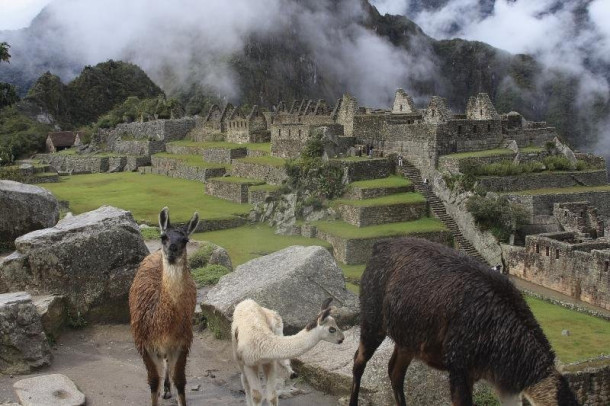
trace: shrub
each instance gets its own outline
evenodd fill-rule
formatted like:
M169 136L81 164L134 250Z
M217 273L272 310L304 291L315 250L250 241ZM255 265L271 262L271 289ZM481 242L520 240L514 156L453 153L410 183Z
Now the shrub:
M480 229L484 231L489 230L500 242L507 242L510 236L516 229L518 225L523 223L527 220L528 214L526 210L521 206L513 203L503 196L495 198L485 197L474 195L467 202L467 209L474 217L476 222Z
M321 158L301 157L300 159L287 161L285 167L288 176L287 185L294 191L311 196L315 197L321 200L330 199L341 196L346 188L343 182L343 170L339 163L331 162L324 162Z
M543 159L543 162L549 171L575 170L576 165L571 163L566 157L562 156L548 156Z
M197 268L191 271L193 277L198 287L207 286L217 284L220 278L230 272L227 268L221 265L208 265L208 266Z
M206 244L200 248L189 257L189 265L191 269L195 269L205 267L207 266L213 251L213 246Z
M322 157L324 150L323 144L321 140L321 136L319 135L310 138L306 143L302 152L301 151L301 155L304 159L311 158L317 158Z

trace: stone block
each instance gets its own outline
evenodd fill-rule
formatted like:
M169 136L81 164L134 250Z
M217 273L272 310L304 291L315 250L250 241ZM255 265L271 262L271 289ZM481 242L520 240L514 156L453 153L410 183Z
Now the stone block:
M64 325L66 318L66 309L64 297L57 295L44 295L40 296L36 296L32 297L33 304L35 305L37 311L40 315L44 331L47 335L54 338L58 337Z
M60 374L54 374L50 375L43 375L31 378L21 380L15 383L13 387L20 401L23 406L78 406L85 405L86 400L85 396L67 376Z

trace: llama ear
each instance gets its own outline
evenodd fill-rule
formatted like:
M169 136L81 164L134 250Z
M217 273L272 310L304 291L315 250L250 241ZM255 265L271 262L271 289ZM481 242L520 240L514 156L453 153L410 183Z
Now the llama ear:
M187 225L187 234L190 235L195 231L199 222L199 217L198 212L194 212L193 216Z
M164 233L170 225L169 211L168 207L164 207L160 213L159 216L159 221L160 233Z
M318 318L318 324L321 325L325 323L331 312L331 308L327 308L321 312Z
M332 297L328 297L323 303L321 307L322 312L328 308L329 308L331 301L332 303L333 298Z

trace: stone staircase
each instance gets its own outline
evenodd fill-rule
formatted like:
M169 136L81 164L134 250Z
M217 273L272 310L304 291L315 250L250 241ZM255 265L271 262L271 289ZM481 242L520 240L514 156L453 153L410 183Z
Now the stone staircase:
M415 190L424 195L428 202L431 210L434 215L445 224L448 229L452 232L458 249L470 256L484 263L488 264L485 259L476 249L463 235L457 224L451 216L447 213L444 205L440 199L432 192L429 185L424 184L420 171L416 167L405 161L402 167L397 168L398 172L407 178L413 183Z

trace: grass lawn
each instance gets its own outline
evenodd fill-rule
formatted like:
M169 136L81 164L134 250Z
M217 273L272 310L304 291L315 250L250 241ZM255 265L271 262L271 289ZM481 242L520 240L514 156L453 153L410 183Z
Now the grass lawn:
M513 155L516 153L510 149L506 149L497 149L478 151L467 152L444 155L444 157L461 159L462 158L487 157L493 156L508 155Z
M404 235L421 232L431 232L448 231L443 223L439 220L431 218L423 218L415 221L370 226L360 228L342 221L334 221L326 222L322 221L313 223L321 230L328 233L342 238L357 239Z
M240 148L246 148L252 150L271 152L271 143L246 143L242 144L226 142L199 142L188 140L181 140L168 143L174 145L188 147L211 148L233 149Z
M408 193L404 193L394 194L377 198L355 200L339 199L334 201L333 205L342 204L357 207L386 206L401 204L417 204L426 203L426 199L422 194L414 192L410 192Z
M297 245L309 246L318 245L330 249L330 244L322 240L297 236L276 235L273 228L264 224L256 224L225 230L214 231L194 234L192 239L210 241L225 248L229 253L234 267L255 258L266 255L290 246Z
M524 153L539 153L544 151L545 149L541 147L530 146L530 147L519 148L519 152Z
M284 167L286 160L277 157L269 156L263 156L259 157L252 157L242 158L235 160L238 162L248 163L261 165L279 167Z
M507 192L503 194L518 195L534 195L557 194L565 194L587 192L610 191L610 185L604 185L600 186L578 186L563 188L549 188L537 189L514 192Z
M361 181L354 182L349 185L352 187L362 189L392 188L405 187L411 185L411 181L406 178L399 176L392 175L386 178Z
M387 158L383 158L377 157L373 158L369 158L366 156L359 157L357 156L352 156L348 157L331 159L334 161L347 162L353 162L364 161L383 160L383 161L387 160Z
M280 186L277 185L263 184L262 185L258 185L250 187L248 191L259 191L274 192L280 189Z
M179 222L185 222L189 220L194 211L198 211L201 219L211 219L228 218L234 215L244 215L250 211L251 206L246 204L239 204L206 195L202 184L198 182L150 174L142 175L138 173L118 173L114 174L103 174L81 175L62 177L60 183L48 183L43 186L50 190L59 200L66 200L70 202L70 210L77 214L96 209L103 205L110 205L131 211L136 221L157 225L159 211L165 206L169 207L172 220Z
M610 354L610 322L604 320L555 305L530 297L525 298L552 345L559 359L564 363L569 363L597 356L601 354ZM570 336L561 336L561 330L570 330Z
M161 158L172 159L182 161L190 166L202 168L225 168L231 165L216 164L214 163L208 163L203 160L202 156L196 155L181 155L166 153L157 153L152 156Z

